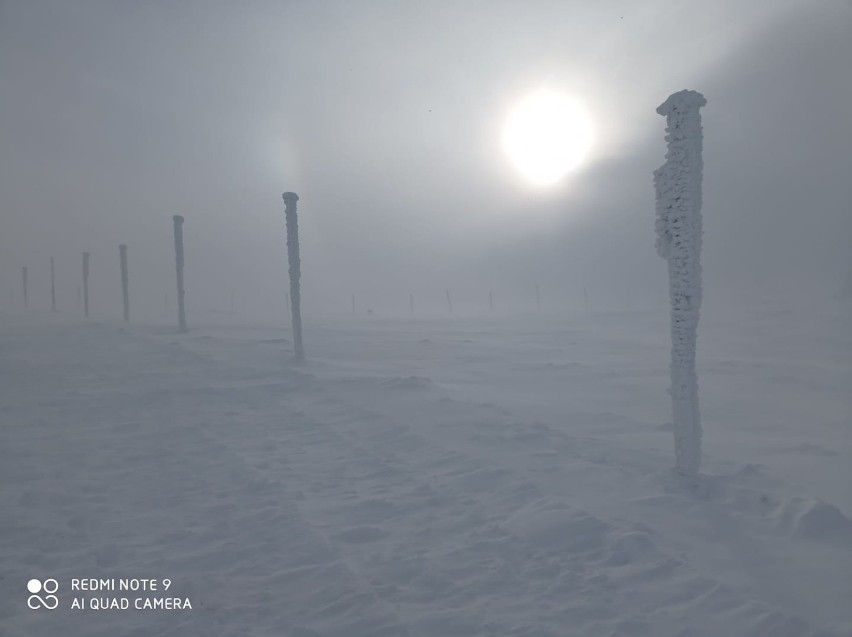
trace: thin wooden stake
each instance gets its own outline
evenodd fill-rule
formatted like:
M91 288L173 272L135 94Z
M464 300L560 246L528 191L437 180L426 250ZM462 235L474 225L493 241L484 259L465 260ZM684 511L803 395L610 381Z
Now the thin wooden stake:
M52 312L57 312L56 305L55 280L54 259L51 255L50 262L51 288L51 306Z
M129 286L128 269L127 246L128 245L122 244L119 246L120 260L121 276L123 299L123 308L124 322L129 323Z

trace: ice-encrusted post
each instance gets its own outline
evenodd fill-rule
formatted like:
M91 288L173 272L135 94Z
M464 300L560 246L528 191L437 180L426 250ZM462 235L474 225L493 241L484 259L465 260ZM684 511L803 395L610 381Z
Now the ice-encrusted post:
M410 295L410 312L412 316L414 313L414 297L412 292Z
M351 305L352 313L353 315L357 312L356 311L355 294L353 293L351 296Z
M123 297L123 308L124 322L129 323L129 287L128 270L127 249L127 245L121 244L119 247L121 278Z
M52 312L56 312L55 278L54 261L54 257L50 257L50 267L51 289L51 306Z
M658 253L668 261L672 345L670 373L671 377L672 417L676 458L676 470L683 475L696 475L700 469L702 433L698 401L698 386L695 366L697 327L701 302L701 273L700 256L702 237L702 130L699 110L707 101L699 92L684 90L672 95L655 110L667 118L667 145L666 162L653 173L656 195L656 245Z
M453 311L452 308L452 302L449 289L447 289L446 292L446 298L449 312L451 315Z
M28 270L27 266L23 266L22 269L23 298L24 302L24 307L28 309Z
M535 285L536 298L537 310L541 312L541 302L540 289L538 284Z
M185 313L184 266L184 253L183 230L184 217L180 215L174 215L173 220L175 251L178 312L179 332L183 333L188 331Z
M494 308L493 303L493 291L489 291L489 307L490 311L493 311Z
M83 252L83 293L84 315L87 319L89 316L89 294L88 285L90 252Z
M300 279L301 275L298 230L297 208L298 194L291 192L285 192L282 196L285 203L285 210L290 287L290 299L294 344L294 353L297 362L304 362L305 356L302 335L302 327L300 303Z

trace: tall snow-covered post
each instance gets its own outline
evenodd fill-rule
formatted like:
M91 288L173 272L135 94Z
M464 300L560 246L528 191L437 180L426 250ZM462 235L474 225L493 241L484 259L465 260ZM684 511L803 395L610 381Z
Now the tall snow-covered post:
M298 194L291 192L285 192L282 196L285 203L285 210L290 287L290 295L294 344L294 351L297 362L304 362L305 358L302 336L302 328L300 304L300 279L301 275L298 230L297 209Z
M127 249L127 245L121 244L119 247L121 278L123 297L123 309L124 321L125 323L129 322L129 287L128 270Z
M51 288L51 306L52 312L56 312L56 306L55 283L54 258L52 256L50 259L50 266Z
M178 312L179 332L188 332L185 313L184 266L184 254L183 229L184 217L180 215L174 215L173 220L175 251Z
M24 304L25 308L28 308L28 270L27 266L22 266L22 274L23 296Z
M698 386L695 365L697 329L702 293L700 255L702 239L702 128L699 110L707 101L699 92L684 90L672 95L655 110L667 118L667 147L666 162L653 173L656 195L656 245L658 253L668 261L672 343L670 372L673 422L677 472L687 475L696 475L700 468L702 435L698 399Z
M84 314L87 319L89 316L89 292L88 285L90 252L83 252L83 294Z

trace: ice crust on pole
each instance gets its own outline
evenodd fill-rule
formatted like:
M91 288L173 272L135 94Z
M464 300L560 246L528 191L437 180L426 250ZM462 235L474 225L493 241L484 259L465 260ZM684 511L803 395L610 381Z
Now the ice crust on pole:
M706 105L706 99L698 92L685 90L673 94L655 110L667 119L666 138L667 146L666 161L654 174L656 197L656 247L659 255L668 261L672 345L670 373L671 381L672 412L677 472L694 476L700 470L702 434L698 398L698 385L695 365L698 322L702 296L700 256L702 240L702 157L703 135L699 109Z

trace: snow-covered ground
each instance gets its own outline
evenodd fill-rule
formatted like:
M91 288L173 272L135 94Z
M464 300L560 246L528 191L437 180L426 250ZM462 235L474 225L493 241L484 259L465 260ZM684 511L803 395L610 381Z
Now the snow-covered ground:
M701 319L698 366L705 436L703 475L689 484L674 478L668 383L668 320L664 314L537 315L420 320L359 317L305 321L306 367L292 366L290 332L282 327L195 325L183 336L170 327L121 326L42 314L3 318L0 327L0 635L7 636L148 636L439 637L510 636L787 637L852 635L852 340L849 304L816 314L764 309ZM72 579L169 578L169 592L71 591ZM59 608L29 610L27 581L57 579ZM72 610L72 599L129 597L129 610ZM190 599L192 610L135 610L139 596Z

